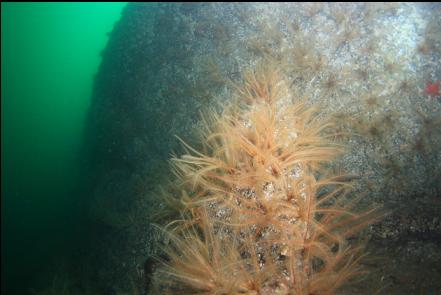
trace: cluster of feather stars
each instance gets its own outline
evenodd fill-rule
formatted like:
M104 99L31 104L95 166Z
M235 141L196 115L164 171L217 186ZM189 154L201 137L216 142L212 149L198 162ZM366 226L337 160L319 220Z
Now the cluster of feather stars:
M153 293L171 294L337 294L342 286L366 274L359 264L365 255L363 238L355 238L362 229L381 218L384 213L376 207L362 208L358 205L363 196L352 196L348 175L330 169L333 160L345 149L334 141L332 121L321 118L319 113L289 87L283 74L275 68L262 66L244 74L243 83L235 86L235 96L220 114L214 111L205 119L202 134L202 146L199 150L183 142L186 153L172 159L173 169L179 181L179 195L164 194L163 201L178 211L181 218L177 218L162 229L166 237L164 252L153 278Z

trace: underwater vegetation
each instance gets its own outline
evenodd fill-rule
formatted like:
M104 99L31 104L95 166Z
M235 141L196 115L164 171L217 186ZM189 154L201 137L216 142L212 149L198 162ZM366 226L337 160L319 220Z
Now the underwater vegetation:
M174 207L180 217L162 228L165 237L164 248L158 268L154 274L151 292L162 294L335 294L343 286L366 275L360 264L365 255L365 240L357 237L357 233L368 225L379 220L385 213L377 207L358 206L363 195L351 196L350 176L330 169L333 159L344 151L344 147L334 141L333 120L321 118L316 108L307 105L303 99L293 95L284 76L274 65L262 64L245 73L243 85L235 85L235 99L219 113L212 111L204 121L204 130L201 130L203 146L199 151L182 141L186 151L184 155L172 159L173 172L177 175L180 194L172 196L164 194L166 203Z

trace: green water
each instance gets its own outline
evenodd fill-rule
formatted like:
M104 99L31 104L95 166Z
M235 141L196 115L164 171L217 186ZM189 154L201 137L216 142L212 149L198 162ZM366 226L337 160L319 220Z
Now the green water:
M2 292L22 294L24 290L35 287L37 275L43 273L65 253L80 243L81 238L72 234L77 228L77 220L82 213L75 212L77 196L72 192L77 191L81 154L82 135L85 118L90 101L94 76L101 60L99 52L105 47L108 37L106 33L111 31L114 23L119 19L124 3L1 3L1 160L2 268Z

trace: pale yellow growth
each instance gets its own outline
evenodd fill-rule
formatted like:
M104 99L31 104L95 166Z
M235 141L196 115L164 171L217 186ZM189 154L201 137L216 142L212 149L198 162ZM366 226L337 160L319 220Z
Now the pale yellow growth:
M159 273L158 286L165 286L166 293L237 294L333 294L352 277L361 274L358 263L362 255L361 246L350 246L346 239L381 216L375 208L356 213L354 208L360 198L351 199L347 196L350 186L341 175L329 176L327 165L344 150L332 140L332 122L321 119L314 108L307 106L305 102L293 96L282 74L272 66L260 66L254 71L246 72L243 85L236 85L236 98L221 114L213 113L206 120L203 135L203 152L196 150L183 142L187 152L184 156L173 158L174 170L182 182L185 223L192 225L184 230L177 230L166 253L170 259Z

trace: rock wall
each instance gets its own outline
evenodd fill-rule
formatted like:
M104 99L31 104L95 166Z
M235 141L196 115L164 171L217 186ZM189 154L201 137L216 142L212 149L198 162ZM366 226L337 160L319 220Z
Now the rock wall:
M93 271L88 277L109 293L145 288L157 237L150 218L161 208L155 198L160 184L165 184L170 177L167 161L172 151L182 153L176 134L197 148L196 127L201 125L200 114L231 100L235 82L240 82L242 73L265 59L278 66L287 76L294 95L307 98L309 103L319 105L324 114L334 116L338 124L339 135L337 139L348 146L348 154L335 166L359 177L354 183L355 193L364 193L366 202L383 204L392 211L390 216L370 230L372 251L383 257L372 266L377 272L368 283L372 286L369 290L383 288L385 294L435 294L441 280L440 222L441 162L441 96L435 89L441 78L441 7L437 4L310 4L222 4L218 3L168 4L133 3L127 6L111 34L108 45L102 54L103 61L95 80L95 87L87 127L86 143L93 147L91 151L89 211L91 222L89 255Z

